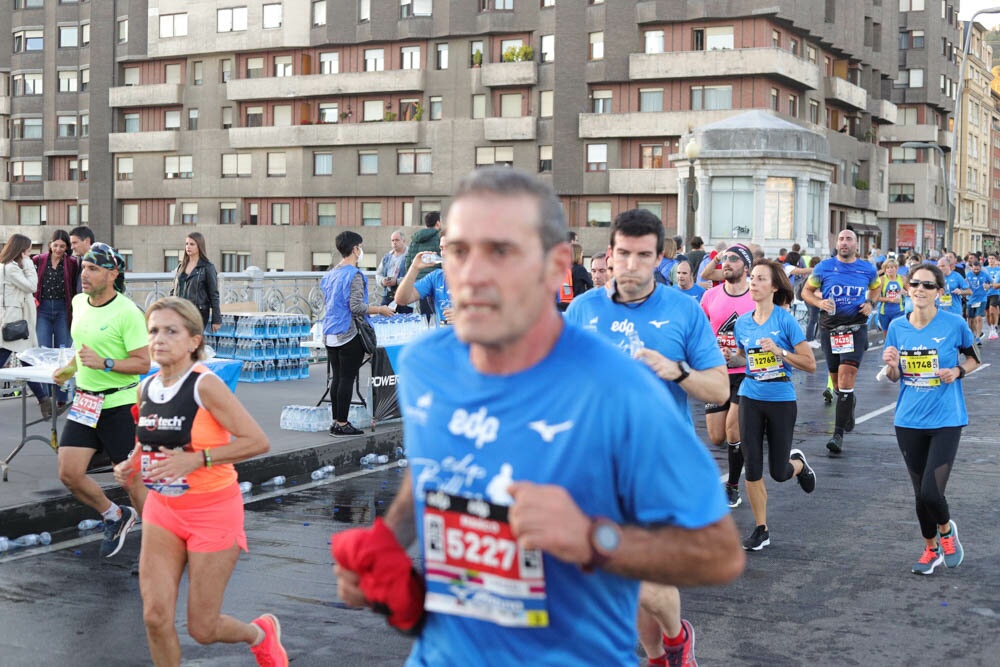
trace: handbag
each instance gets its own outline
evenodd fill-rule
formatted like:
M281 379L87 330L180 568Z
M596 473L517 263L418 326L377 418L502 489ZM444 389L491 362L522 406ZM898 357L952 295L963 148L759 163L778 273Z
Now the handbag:
M2 338L4 342L11 342L28 339L29 337L29 330L27 320L22 318L22 319L3 324L2 329ZM0 304L4 313L6 312L5 295L5 286L3 282L0 282L0 292L2 301ZM0 267L1 275L5 276L5 267Z
M353 319L363 346L365 353L373 356L377 348L377 339L375 331L373 327L368 320L361 316L354 316Z

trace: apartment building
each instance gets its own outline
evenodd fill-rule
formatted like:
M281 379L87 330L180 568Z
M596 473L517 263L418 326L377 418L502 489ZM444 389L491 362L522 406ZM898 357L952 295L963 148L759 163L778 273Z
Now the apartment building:
M541 174L561 195L569 220L589 248L603 247L611 219L623 210L641 205L661 215L669 231L684 230L689 205L687 144L696 142L694 230L709 242L729 238L776 248L799 241L813 252L825 253L841 228L853 227L870 246L896 235L894 188L886 137L898 129L898 105L917 107L917 127L934 126L933 141L944 140L949 98L913 101L920 88L912 70L897 100L901 64L911 64L897 47L901 20L926 22L924 45L941 27L935 7L900 12L896 0L769 0L604 2L600 0L239 0L234 1L120 0L116 3L14 0L14 11L0 14L0 114L10 132L0 140L7 181L0 184L0 223L4 234L21 230L39 241L48 236L44 226L86 223L128 253L136 271L172 269L188 229L201 230L220 269L320 270L331 263L332 239L342 227L362 227L373 262L395 227L418 225L424 213L443 209L459 178L477 165L510 164ZM924 47L926 81L956 64ZM914 193L931 191L939 175L928 166L913 183ZM952 18L958 3L943 3Z
M991 101L991 167L990 171L991 179L991 185L989 231L983 236L983 249L988 252L1000 250L1000 78L998 75L999 68L993 68L993 77L990 83Z

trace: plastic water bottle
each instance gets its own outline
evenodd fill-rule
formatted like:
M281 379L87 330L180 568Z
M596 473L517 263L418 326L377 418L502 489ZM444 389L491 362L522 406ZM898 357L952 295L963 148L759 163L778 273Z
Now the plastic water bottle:
M252 483L248 481L244 481L239 483L239 487L241 494L247 494L251 492L252 488Z
M285 476L279 475L263 482L261 486L282 486L285 484L286 480Z
M390 458L386 455L378 455L377 458L377 463L380 464L387 464Z
M887 376L888 369L888 365L883 365L878 372L875 378L877 382L882 382Z
M405 458L405 451L403 447L401 446L397 446L394 453L396 458L398 459Z
M80 521L77 525L78 531L88 531L103 525L103 521L95 519L88 519Z
M636 332L632 331L628 333L629 353L631 357L635 358L640 351L644 348L644 344Z
M8 538L0 536L0 553L8 551L10 548L10 542Z
M399 459L397 462L398 467L402 468L406 468L408 465L408 460L406 459Z
M316 470L311 473L311 479L316 480L327 478L333 475L335 467L331 465L329 466L324 466Z
M43 545L50 545L52 540L50 533L46 532L42 532L41 534L29 534L22 536L10 541L11 546L24 547Z
M438 264L442 263L442 257L438 253L430 252L424 252L421 256L423 262L429 264Z

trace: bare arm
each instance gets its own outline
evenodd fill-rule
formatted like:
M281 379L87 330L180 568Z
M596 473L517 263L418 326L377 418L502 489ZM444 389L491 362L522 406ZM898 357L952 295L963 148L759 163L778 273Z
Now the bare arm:
M690 375L679 384L683 390L689 395L702 402L722 404L728 400L730 391L726 366L721 365L703 370L691 370ZM644 362L662 379L669 382L678 379L682 373L679 365L674 361L667 358L658 352L649 348L644 348L636 354L636 358Z
M700 280L717 282L723 280L724 277L721 268L714 262L709 262L699 276Z
M423 263L422 252L415 256L406 273L399 283L397 287L394 300L397 305L404 306L419 300L420 296L414 286L418 275L421 270L435 265Z
M112 371L116 373L141 375L147 373L150 368L150 357L148 345L128 352L128 357L124 359L115 359ZM86 367L98 370L104 370L104 358L99 356L94 350L83 344L78 354L80 363Z
M412 487L412 477L409 469L407 469L396 495L383 520L393 532L401 546L406 549L416 540L415 511Z

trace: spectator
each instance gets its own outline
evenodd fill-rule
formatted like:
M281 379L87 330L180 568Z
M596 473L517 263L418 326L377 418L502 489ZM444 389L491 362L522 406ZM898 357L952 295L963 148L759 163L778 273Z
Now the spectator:
M75 286L75 293L80 293L82 290L81 278L82 272L82 258L89 250L91 246L95 241L95 236L92 230L86 226L78 226L69 232L70 244L73 256L76 258L79 269Z
M49 252L39 254L33 258L38 276L38 283L34 295L35 302L38 306L37 319L38 346L50 348L69 348L73 345L70 333L72 320L72 299L78 293L79 267L76 259L68 254L71 243L69 235L63 229L58 229L53 232L49 245ZM66 392L59 389L56 396L59 411L64 409L68 398Z
M37 316L33 294L36 290L38 281L36 268L30 257L31 241L29 237L19 234L12 234L0 252L0 290L2 290L2 305L0 311L0 324L5 325L22 319L27 322L28 338L12 341L0 340L0 367L5 366L12 353L20 352L39 345L36 332ZM47 419L51 417L52 407L45 386L39 383L29 382L29 387L39 403L42 416Z
M582 266L583 258L583 250L582 245L577 242L572 242L571 245L573 262L571 269L574 297L579 295L594 287L594 284L586 268Z
M221 327L221 314L217 272L215 267L207 258L204 236L198 232L191 232L186 236L183 260L176 270L174 282L170 295L182 297L194 304L201 315L206 331L210 322L213 333Z
M396 231L391 236L391 251L384 254L378 265L376 272L376 280L383 289L381 305L388 306L393 303L399 283L405 273L404 267L407 249L402 231ZM402 314L412 313L412 308L406 304L396 307L396 312Z
M692 272L699 268L706 255L704 248L704 240L699 236L695 236L691 238L689 243L690 249L687 256Z

